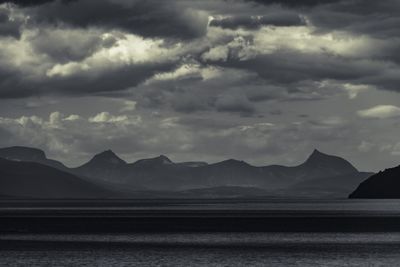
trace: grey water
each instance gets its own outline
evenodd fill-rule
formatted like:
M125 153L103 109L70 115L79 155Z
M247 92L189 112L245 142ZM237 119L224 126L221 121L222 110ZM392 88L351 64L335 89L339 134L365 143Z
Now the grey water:
M0 266L6 266L398 266L400 259L400 233L228 233L146 233L148 234L56 235L1 235L0 240Z
M298 211L333 212L357 213L368 212L387 214L400 214L400 199L314 199L310 198L296 199L275 199L270 199L140 199L134 200L130 199L124 200L28 200L16 200L12 199L8 200L0 200L0 211L15 210L85 210L120 210L124 211L147 210L230 210L250 210L271 211L294 212Z
M16 234L6 233L0 234L0 266L152 266L396 266L400 265L400 232L372 232L366 233L318 232L236 232L198 232L177 232L173 233L127 233L93 234ZM369 213L381 216L400 215L400 200L287 200L241 201L234 200L221 202L215 201L172 203L160 206L158 202L145 203L132 201L113 203L106 203L106 209L117 209L123 205L121 212L131 209L175 210L184 209L228 210L243 209L286 212L291 216L295 216L296 212L311 211L318 213L328 211L340 214L353 215ZM79 205L63 203L63 207L46 207L50 209L68 208L77 209L93 207L93 203L78 203ZM104 203L99 203L97 209L104 209ZM40 207L40 202L33 209ZM5 203L2 208L7 209Z

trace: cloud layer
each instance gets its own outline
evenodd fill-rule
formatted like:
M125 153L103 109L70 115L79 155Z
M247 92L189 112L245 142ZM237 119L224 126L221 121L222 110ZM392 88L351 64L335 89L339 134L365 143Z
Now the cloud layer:
M347 142L348 151L337 151L365 162L377 162L365 155L374 152L388 155L377 167L397 162L395 137L399 114L398 107L400 76L399 1L345 0L227 0L171 0L130 1L126 0L38 0L0 1L0 110L2 119L0 134L12 141L2 143L27 143L48 148L60 157L70 151L86 155L103 148L128 148L140 155L171 152L179 158L187 157L209 159L236 156L262 162L261 158L291 162L300 162L300 157L318 145L334 150L340 142ZM69 132L75 129L83 128L88 133L99 132L111 138L85 138L81 131ZM390 133L381 135L382 123ZM116 102L125 104L115 107Z
M191 61L204 67L213 66L223 68L232 68L253 73L258 76L254 83L262 82L284 87L296 87L299 83L310 80L316 81L333 80L344 83L369 84L378 88L397 91L399 79L398 50L400 42L397 30L399 25L396 11L400 11L398 1L377 2L370 1L331 1L205 1L201 7L194 1L105 1L84 0L70 1L12 1L2 4L0 10L0 33L1 39L0 76L5 77L0 84L0 97L24 97L32 95L61 94L70 94L123 91L141 84L162 72L176 70ZM106 80L113 80L112 85Z

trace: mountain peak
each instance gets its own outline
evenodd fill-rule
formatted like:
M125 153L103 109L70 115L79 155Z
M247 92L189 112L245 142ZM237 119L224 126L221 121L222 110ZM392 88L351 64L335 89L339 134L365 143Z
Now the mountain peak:
M323 153L317 149L314 149L310 156L309 155L309 159L316 159L325 157L329 157L330 155Z
M96 155L92 158L91 162L96 162L116 164L126 164L126 162L120 158L111 150L106 150Z
M171 164L172 162L168 157L164 155L160 155L160 156L155 159L158 159L160 161L164 164Z
M344 159L340 157L326 154L322 152L317 149L313 149L315 150L312 153L308 158L302 165L306 167L309 167L323 169L336 169L337 171L346 172L357 172L357 170L351 163Z

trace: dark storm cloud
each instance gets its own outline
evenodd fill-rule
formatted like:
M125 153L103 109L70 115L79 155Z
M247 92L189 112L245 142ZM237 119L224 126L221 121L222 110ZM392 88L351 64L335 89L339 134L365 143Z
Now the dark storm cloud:
M57 90L64 94L79 94L77 95L104 92L108 92L124 90L129 87L134 87L159 72L168 71L175 67L175 63L165 63L153 64L150 63L146 64L133 65L129 67L122 67L102 73L96 74L97 78L93 79L92 77L78 74L67 77L55 77L48 80L43 86L49 90Z
M290 84L307 80L314 80L318 81L326 79L330 79L346 81L361 79L371 75L376 75L380 73L380 66L368 61L360 61L350 60L343 58L320 54L311 54L292 51L279 51L273 54L267 55L262 55L246 60L239 60L234 58L230 58L225 62L218 62L221 66L239 68L253 71L263 78L278 84ZM286 58L291 60L282 60Z
M108 33L102 27L87 28L76 25L67 25L57 21L52 21L50 13L56 10L61 14L65 14L59 8L72 8L70 16L79 18L92 9L99 10L99 17L104 13L105 21L114 17L117 21L121 16L107 14L107 7L123 8L125 4L121 2L117 4L113 2L81 1L57 1L41 3L41 5L33 6L26 2L19 2L24 7L20 8L13 5L3 5L0 10L0 35L2 31L2 25L10 21L18 22L22 19L29 21L23 28L24 34L20 40L11 40L3 37L0 41L0 98L19 98L36 95L82 95L117 92L137 85L159 72L169 71L175 68L178 63L180 56L173 52L168 57L163 55L168 54L171 47L162 41L129 35L118 31L118 25L112 26L111 19L109 27L114 32ZM129 1L129 8L140 7L151 8L149 1L149 6L142 2L135 4ZM37 17L41 12L48 14L45 24ZM139 19L140 15L136 13L132 15ZM98 2L100 9L94 8ZM57 18L57 11L55 13L53 19ZM11 20L9 13L13 16Z
M342 1L336 4L316 8L310 12L309 16L310 22L318 28L318 31L342 30L354 33L365 34L371 35L380 38L388 38L398 36L400 32L399 26L400 22L399 14L400 10L400 2L396 0L379 1L367 0L355 0L353 1Z
M10 17L10 11L4 8L0 8L0 36L8 36L16 38L20 38L20 28L22 24L22 20L12 20Z
M153 0L149 1L115 1L77 0L75 1L55 1L31 8L33 19L40 23L57 25L62 24L66 24L75 27L98 27L110 29L121 29L128 32L138 34L145 37L166 37L182 39L188 39L198 37L205 34L208 21L207 17L198 12L187 9L180 9L174 2Z
M397 67L391 66L394 68L389 68L381 71L381 73L375 73L365 77L362 79L364 83L369 84L375 85L376 87L380 89L384 89L400 93L400 86L399 88L400 80L400 72L398 69L398 65Z
M20 6L35 6L50 2L55 1L53 0L0 0L0 4L7 3L13 3Z
M261 27L266 25L273 26L295 26L304 25L304 21L298 14L292 13L282 13L280 14L273 14L266 16L245 16L229 17L221 19L215 19L210 22L210 26L225 28L230 29L236 29L240 27L251 29L257 29Z
M25 82L18 71L10 70L3 66L0 66L0 98L20 98L29 96L35 94L34 86L32 84Z
M354 33L374 35L381 38L398 36L400 33L400 19L398 15L400 11L400 2L396 0L377 1L373 0L305 0L301 1L291 0L250 0L253 2L264 5L269 5L278 4L299 12L305 13L312 24L317 27L317 32L328 32L332 30L342 30Z
M104 73L83 74L79 73L71 75L65 77L59 76L50 77L46 79L31 80L27 79L17 72L13 72L9 70L0 69L0 98L18 98L36 95L74 95L78 96L98 94L106 92L109 93L121 91L129 87L134 87L159 72L168 71L175 67L175 63L169 63L149 64L144 64L120 67L108 71Z
M372 84L381 89L399 91L399 49L398 36L400 36L400 2L395 0L381 1L366 0L332 1L252 1L266 5L280 4L289 8L289 10L303 14L314 28L313 34L316 36L334 31L342 31L348 34L347 39L352 40L360 37L371 38L363 41L363 47L368 48L371 52L358 56L356 50L348 50L349 55L354 52L354 56L341 56L336 54L327 50L321 53L305 53L301 51L295 51L280 49L270 54L260 54L244 59L240 58L241 49L237 47L229 47L226 60L222 59L217 64L226 67L240 68L253 71L263 78L276 84L290 86L294 83L306 80L320 81L330 79L345 82ZM221 21L220 27L233 28L239 27L240 23L236 24L233 17ZM243 24L256 25L256 23L243 19ZM335 44L335 40L332 40L332 48Z
M80 30L49 28L44 29L39 29L37 35L29 41L33 48L38 53L47 55L57 62L79 61L86 58L102 48L111 48L117 41L115 37L111 36L102 39L101 32L95 32Z
M250 72L286 92L295 96L299 91L289 89L304 81L336 80L343 82L372 84L384 89L398 90L397 65L399 52L398 45L390 40L398 36L400 22L396 15L400 13L400 3L393 0L386 1L320 1L316 0L300 1L219 1L219 10L207 10L211 5L207 2L202 10L188 7L197 5L190 1L162 1L158 0L142 1L112 0L102 1L88 0L56 1L1 1L15 3L30 20L28 30L35 30L35 38L28 35L25 40L37 55L49 61L43 63L45 71L33 79L29 79L29 72L24 70L25 66L17 65L20 70L11 68L7 63L0 62L0 97L23 97L27 95L54 93L69 94L113 93L140 84L155 74L173 69L185 58L190 58L202 64ZM104 39L103 33L114 30L120 34L121 29L126 32L137 34L145 38L156 37L165 38L162 45L178 42L187 50L177 59L162 63L122 64L108 69L107 63L99 63L104 70L100 72L83 70L72 75L46 75L46 70L51 70L59 65L75 64L85 66L85 60L102 48L112 47L118 41L112 37ZM264 25L283 26L302 26L289 29L306 28L303 15L317 28L306 37L311 39L322 33L337 30L349 31L347 38L352 39L355 32L381 37L390 44L374 49L381 51L375 55L365 53L359 56L337 55L329 50L330 44L307 53L307 46L314 46L313 42L305 42L292 50L285 48L285 40L278 44L272 43L285 38L284 34L277 36L257 36L267 41L257 45L268 47L255 47L256 30ZM159 85L162 92L149 90L144 97L150 107L161 105L167 101L173 110L190 113L199 110L210 110L249 113L255 112L252 103L287 97L280 94L264 93L260 90L244 93L246 98L223 99L215 92L169 90L169 84ZM200 56L198 46L211 49L220 46L218 53L225 49L229 50L225 60L206 60ZM0 9L0 32L17 37L19 26L12 27L7 13L2 14ZM231 84L221 79L210 88L230 86L248 88L249 83L241 84L239 79ZM186 87L193 87L200 83L209 85L200 79L184 82L174 79L173 83ZM229 3L235 4L240 3L244 15L240 15L235 11L231 15ZM207 32L207 15L225 18L212 20L208 29L211 37L203 35ZM274 5L273 9L276 13L263 13L270 5ZM308 98L303 98L304 94L300 98L288 97L291 99L321 99L313 95ZM240 27L244 33L227 34ZM287 35L305 33L288 30ZM243 39L241 44L234 43L235 38ZM199 36L198 43L192 44L194 38ZM332 39L332 48L337 40ZM267 51L271 43L272 51ZM393 65L385 64L392 60ZM244 56L240 54L247 48Z

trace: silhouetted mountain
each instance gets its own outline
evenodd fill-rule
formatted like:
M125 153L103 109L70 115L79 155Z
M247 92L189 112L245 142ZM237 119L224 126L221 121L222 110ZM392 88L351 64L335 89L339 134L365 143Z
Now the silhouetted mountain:
M94 156L87 164L96 166L104 164L109 165L122 165L126 164L126 162L120 158L111 150L107 150Z
M154 158L146 159L139 160L131 164L128 164L128 172L125 180L128 184L135 185L140 185L145 188L152 190L171 191L181 190L185 182L184 178L182 175L182 170L193 170L198 168L194 168L172 162L169 158L163 155Z
M364 178L369 174L361 173L347 161L339 157L328 155L315 149L305 162L297 166L291 167L275 165L260 167L253 166L243 161L231 159L212 164L192 162L175 163L163 155L153 158L139 160L133 163L127 163L121 159L110 149L94 156L90 161L77 168L67 169L63 164L59 168L89 181L124 193L144 191L161 192L174 192L198 189L217 188L256 188L274 194L283 194L287 196L308 196L312 197L326 195L341 197L347 196L351 189L355 187ZM9 149L3 149L3 157L23 159L48 164L53 161L46 159L43 151L32 151L28 148L25 156L22 148L17 154L14 147Z
M379 198L384 199L400 198L400 166L388 169L387 169L369 177L368 179L361 183L355 191L350 194L349 198L368 198L375 199Z
M25 147L19 146L12 146L14 147L0 148L0 158L17 161L34 162L53 167L64 171L68 171L68 169L65 165L58 161L47 158L44 151L36 148Z
M106 184L114 184L118 187L119 184L123 187L129 186L133 191L148 189L153 189L152 187L148 188L144 185L152 182L150 178L143 174L148 172L155 176L162 176L163 174L168 175L167 173L164 173L164 169L175 164L169 159L163 155L154 158L146 159L142 159L130 164L128 164L113 153L112 151L108 150L95 156L87 163L73 170L75 174L83 177L87 177L94 181L100 180ZM146 180L140 181L143 175L143 179L148 179Z
M340 174L344 173L348 173L357 172L357 169L350 163L344 159L339 157L325 154L315 149L309 157L301 166L302 168L306 168L313 171L328 171L333 174L334 173Z
M110 191L70 174L48 166L33 162L22 162L3 159L1 157L0 162L0 195L23 198L108 198L116 195Z
M351 189L374 173L360 172L350 163L344 159L339 157L325 154L315 149L313 152L305 162L295 168L295 172L291 177L299 177L295 183L279 190L278 191L279 195L284 196L315 197L345 197Z
M115 169L118 169L127 164L126 162L117 156L114 152L110 150L105 151L95 155L91 160L79 167L73 170L86 176L86 174L89 176L108 175L101 172L107 171L105 172L111 172Z
M329 192L335 195L345 197L353 186L359 183L361 179L366 178L366 175L360 173L347 161L339 157L328 155L315 150L304 163L294 167L289 167L276 165L261 167L255 167L245 162L232 159L209 165L196 168L195 170L182 170L182 177L185 177L185 183L186 189L195 188L220 187L227 186L254 187L266 190L271 193L280 191L290 188L295 189L297 185L309 183L313 185L307 191L310 197L320 195L319 189L328 190L325 184L329 183L332 188ZM292 196L299 195L304 195L304 191L288 190ZM351 186L344 192L342 183Z
M232 159L212 164L191 168L181 164L175 163L163 156L156 158L138 161L133 164L128 164L127 170L123 180L128 184L132 186L140 184L145 188L152 190L161 190L166 191L201 189L209 188L228 187L258 188L272 192L310 181L313 185L307 192L312 196L319 195L318 189L327 189L323 186L328 180L332 187L331 193L337 196L345 197L354 186L360 182L360 179L365 178L365 174L360 174L350 163L343 159L335 156L330 156L315 150L308 159L304 163L294 167L278 166L277 165L261 167L256 167L242 161ZM343 191L343 187L339 185L343 183L350 186L347 191ZM298 192L290 190L291 194L298 195ZM333 186L335 179L337 180L337 184Z
M116 155L113 151L109 150L105 151L95 155L91 160L79 167L68 170L74 174L92 182L100 184L105 187L110 188L114 190L126 192L125 185L124 183L121 184L127 172L126 167L127 167L127 163ZM132 189L144 189L141 187L132 187Z

